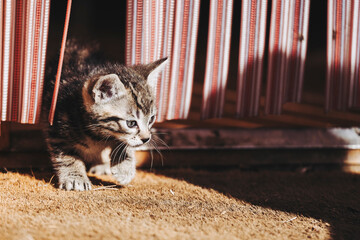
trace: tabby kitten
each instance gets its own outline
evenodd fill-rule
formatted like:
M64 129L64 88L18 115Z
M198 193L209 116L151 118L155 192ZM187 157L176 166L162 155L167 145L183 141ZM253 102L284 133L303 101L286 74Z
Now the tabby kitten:
M73 41L69 41L67 45L53 126L49 126L46 131L48 147L53 165L57 175L60 189L69 190L91 190L92 186L87 174L87 168L91 172L97 174L112 174L119 184L126 185L134 178L136 161L134 155L134 148L147 143L152 139L150 130L155 120L156 114L155 99L153 90L156 78L167 62L165 58L146 65L137 65L128 67L114 63L107 63L99 64L96 60L96 55L88 48L81 47ZM47 93L43 103L50 103L54 81L50 79Z

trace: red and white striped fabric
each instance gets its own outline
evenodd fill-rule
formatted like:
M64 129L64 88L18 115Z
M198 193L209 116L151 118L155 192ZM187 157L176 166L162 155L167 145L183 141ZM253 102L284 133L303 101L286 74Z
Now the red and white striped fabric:
M1 58L0 62L1 68L1 106L1 121L12 121L24 123L36 123L39 119L43 86L45 59L49 21L50 0L6 0L1 2L2 14L1 31Z
M236 113L237 117L246 117L258 115L260 96L263 63L266 31L267 0L243 0L242 4L239 51L238 81L237 90L237 98Z
M212 0L210 4L209 32L208 35L207 52L206 67L203 95L202 112L202 118L219 118L222 116L223 110L226 86L228 74L230 50L231 30L232 21L233 1L231 0Z
M168 57L170 61L165 71L159 78L156 91L157 91L158 112L157 121L162 121L168 119L175 119L186 118L189 112L192 88L196 45L200 5L200 0L185 0L181 1L169 0L156 0L152 1L136 0L128 0L127 11L126 64L130 65L142 63L145 64L163 57Z
M334 109L339 110L344 110L351 107L360 107L360 95L359 82L360 76L359 72L360 54L360 5L358 0L354 1L346 0L328 0L328 7L327 52L327 74L326 97L326 105L325 107L327 111Z
M269 56L266 93L265 114L281 114L282 106L286 101L293 101L300 102L302 87L304 72L304 68L308 36L309 12L310 8L310 0L297 0L293 1L283 0L274 0L272 3L272 10L269 43Z

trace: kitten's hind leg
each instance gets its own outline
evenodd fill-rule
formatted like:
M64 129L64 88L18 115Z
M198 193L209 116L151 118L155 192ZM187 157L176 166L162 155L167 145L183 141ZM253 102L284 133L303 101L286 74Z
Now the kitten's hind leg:
M56 156L52 158L55 169L56 170L59 183L59 187L60 189L81 191L88 190L92 189L91 183L86 173L86 168L84 162L72 156L66 155L59 155L61 156Z

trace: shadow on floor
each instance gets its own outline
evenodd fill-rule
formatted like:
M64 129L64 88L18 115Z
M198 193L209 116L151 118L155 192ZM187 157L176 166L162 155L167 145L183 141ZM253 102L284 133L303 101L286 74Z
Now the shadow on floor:
M182 170L173 170L159 171L155 173L165 176L183 180L196 185L207 188L211 188L231 197L246 201L252 204L278 210L295 213L325 221L330 224L333 239L360 239L360 175L353 174L349 174L339 171L316 171L308 173L304 173L284 171L241 171L237 170L217 171L198 171L186 169Z
M360 175L345 173L338 170L319 170L303 173L295 171L263 170L250 170L244 171L237 169L225 169L216 171L212 170L176 169L165 169L163 170L154 170L155 174L186 181L189 183L206 188L215 190L230 197L245 201L251 204L276 210L298 214L320 220L330 224L331 233L333 239L360 239ZM56 184L56 178L53 173L46 171L38 171L30 172L28 170L18 172L32 176L39 180L44 180L51 183L55 188ZM94 185L98 185L107 186L114 185L114 181L108 181L103 178L97 178L90 175L91 180Z

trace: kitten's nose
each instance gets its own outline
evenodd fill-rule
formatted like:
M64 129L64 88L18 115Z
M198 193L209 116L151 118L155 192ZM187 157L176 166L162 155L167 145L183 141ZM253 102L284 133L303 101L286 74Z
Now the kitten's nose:
M147 143L150 139L151 138L143 138L140 140L144 143L143 144Z

